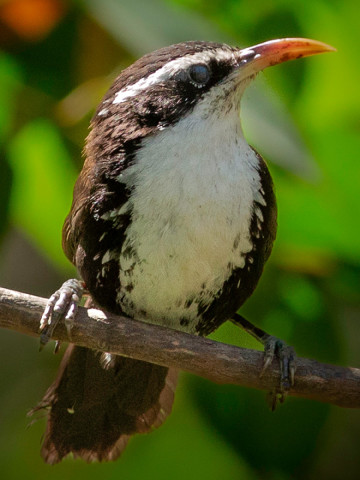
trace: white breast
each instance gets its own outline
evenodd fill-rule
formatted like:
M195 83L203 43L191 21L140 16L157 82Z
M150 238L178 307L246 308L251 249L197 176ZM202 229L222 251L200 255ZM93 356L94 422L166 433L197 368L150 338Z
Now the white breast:
M118 179L134 187L129 201L119 213L132 209L132 217L120 258L120 276L121 290L117 299L125 313L141 320L161 324L180 329L179 319L184 317L196 320L198 301L209 305L234 267L244 267L244 254L250 251L252 247L249 236L249 227L253 211L253 200L259 196L260 178L256 167L259 160L243 138L238 114L235 110L226 116L227 121L218 122L216 118L198 122L195 114L145 140L133 165ZM183 330L193 332L191 324ZM189 299L193 300L189 307Z

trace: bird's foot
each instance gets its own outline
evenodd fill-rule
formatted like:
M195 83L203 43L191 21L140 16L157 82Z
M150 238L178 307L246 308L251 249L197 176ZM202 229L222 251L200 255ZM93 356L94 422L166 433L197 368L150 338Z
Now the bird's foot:
M48 343L57 325L63 317L68 334L70 340L71 337L71 329L73 325L73 320L77 312L79 303L84 291L84 283L76 279L71 279L64 282L62 286L49 298L43 314L40 321L40 351ZM58 350L60 343L56 341L55 352Z
M264 361L262 370L260 376L262 376L276 356L279 360L280 364L280 378L279 383L269 394L269 401L271 409L274 410L278 403L283 403L289 390L294 384L294 380L296 368L296 354L294 349L278 338L268 334L258 327L254 325L237 312L231 320L234 324L242 328L264 345Z
M290 388L294 385L294 381L296 369L296 354L294 348L288 345L283 341L276 337L267 334L267 338L263 339L264 349L264 362L261 377L272 362L275 356L279 359L280 367L280 378L279 385L274 390L269 392L268 397L268 402L270 405L271 410L274 410L279 403L283 403Z

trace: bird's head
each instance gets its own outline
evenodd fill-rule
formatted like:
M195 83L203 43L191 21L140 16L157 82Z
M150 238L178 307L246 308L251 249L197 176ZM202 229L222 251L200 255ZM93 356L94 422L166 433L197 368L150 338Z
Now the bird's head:
M314 40L298 38L287 38L265 42L245 49L234 48L227 45L209 42L186 42L166 47L146 55L122 72L108 92L99 107L95 117L100 121L111 117L119 123L135 121L146 130L161 130L174 124L196 109L204 116L214 112L219 113L239 104L244 89L257 73L266 68L286 61L334 50L331 46Z
M166 141L174 137L173 142L179 145L187 144L191 150L191 143L198 149L204 132L211 137L210 130L214 131L215 136L223 138L230 135L232 139L242 134L239 117L240 102L243 91L256 74L267 67L290 60L334 50L331 46L314 40L298 38L287 38L267 42L243 49L231 47L224 44L208 42L185 42L160 49L144 56L121 72L101 102L92 121L92 130L87 140L86 154L90 164L96 162L98 166L97 171L105 169L109 177L109 161L114 176L128 165L143 142L159 133L171 129Z

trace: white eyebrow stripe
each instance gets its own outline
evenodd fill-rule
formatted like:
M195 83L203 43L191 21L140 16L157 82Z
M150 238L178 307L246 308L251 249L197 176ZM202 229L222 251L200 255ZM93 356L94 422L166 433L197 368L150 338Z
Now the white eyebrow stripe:
M175 73L193 64L200 63L207 63L212 58L216 56L217 59L222 59L226 60L234 57L234 54L231 50L227 51L221 48L210 51L200 52L187 55L171 61L166 64L155 72L133 84L122 89L115 94L115 98L112 103L115 104L121 103L125 101L129 98L135 96L140 92L148 88L149 87L169 78Z

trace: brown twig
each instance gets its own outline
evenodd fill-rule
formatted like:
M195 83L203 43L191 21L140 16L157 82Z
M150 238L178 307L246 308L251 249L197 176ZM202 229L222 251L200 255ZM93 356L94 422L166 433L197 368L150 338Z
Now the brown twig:
M161 365L175 367L204 377L218 383L230 383L258 389L269 390L277 384L279 377L278 365L275 360L262 377L260 377L263 359L263 352L241 348L221 343L158 326L147 324L93 309L79 308L71 333L73 343L95 349L147 361ZM360 369L323 364L313 360L298 358L295 385L288 394L351 408L360 408ZM33 336L38 336L39 320L46 304L46 299L0 288L0 327L9 329ZM62 323L55 329L54 340L69 341L65 327Z

